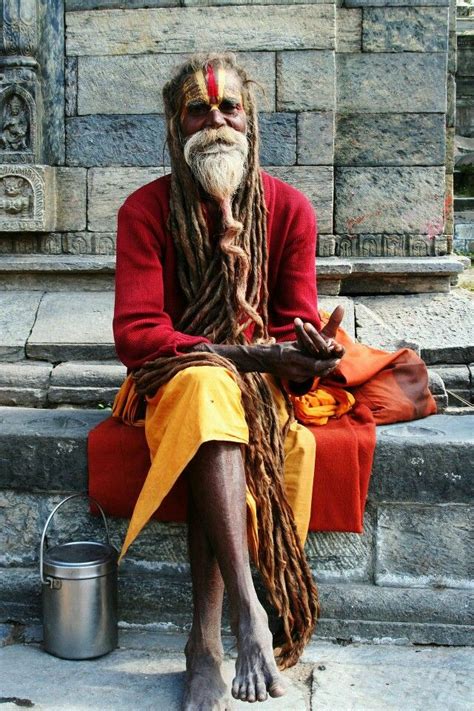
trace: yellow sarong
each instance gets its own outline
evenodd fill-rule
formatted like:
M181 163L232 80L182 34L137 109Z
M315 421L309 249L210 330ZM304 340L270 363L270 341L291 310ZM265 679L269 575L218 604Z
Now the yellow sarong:
M210 441L225 441L248 445L248 430L238 385L232 373L225 368L210 366L188 367L179 372L152 397L148 398L144 426L151 459L151 466L133 512L121 553L121 558L169 492L180 475L203 443ZM285 449L284 484L289 503L292 508L299 536L304 545L310 518L316 446L314 436L295 420L291 425L284 443ZM127 422L127 409L133 405L133 382L130 376L123 385L114 404L114 416L118 411L123 420ZM249 546L254 552L257 548L258 534L256 502L247 489ZM280 426L284 426L288 418L283 395L271 376L265 376L270 386L278 412Z

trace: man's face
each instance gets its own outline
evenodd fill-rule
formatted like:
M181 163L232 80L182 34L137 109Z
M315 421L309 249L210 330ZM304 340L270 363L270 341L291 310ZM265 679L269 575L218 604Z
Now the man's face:
M183 98L181 114L181 131L184 138L188 137L203 129L210 128L217 129L225 125L245 135L247 128L247 122L242 100L242 88L240 79L234 71L210 65L205 73L201 69L186 80L183 86Z

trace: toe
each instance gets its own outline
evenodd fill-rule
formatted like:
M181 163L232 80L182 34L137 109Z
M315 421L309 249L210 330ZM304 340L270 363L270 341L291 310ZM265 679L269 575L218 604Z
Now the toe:
M256 702L256 695L255 686L254 682L249 682L247 686L247 702L252 703Z
M239 697L239 692L240 686L239 682L237 678L234 678L232 685L231 691L233 698L238 699Z
M259 676L256 682L256 692L257 700L261 702L265 701L267 698L267 691L265 682L263 678L264 677Z
M240 687L238 698L243 701L246 701L247 699L247 684L245 683L243 683Z
M282 696L286 693L286 688L284 684L281 679L282 678L277 677L272 680L268 687L268 691L270 696L275 698Z

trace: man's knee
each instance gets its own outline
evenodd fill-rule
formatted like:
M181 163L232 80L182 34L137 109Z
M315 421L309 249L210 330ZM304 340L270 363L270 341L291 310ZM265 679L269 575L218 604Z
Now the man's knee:
M231 373L225 367L207 366L192 366L182 370L174 376L172 380L173 384L179 385L184 390L189 388L194 391L203 389L214 388L221 385L228 386L237 385Z

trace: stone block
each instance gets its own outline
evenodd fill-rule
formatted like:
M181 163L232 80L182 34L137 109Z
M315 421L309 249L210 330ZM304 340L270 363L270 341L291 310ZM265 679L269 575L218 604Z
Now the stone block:
M335 55L333 51L295 51L290 52L282 52L277 55L277 110L295 110L300 111L315 110L324 111L333 110L335 106Z
M31 492L42 490L53 492L64 491L87 491L87 435L90 429L109 416L110 412L98 410L54 410L0 407L0 446L2 453L0 460L0 480L2 489L11 489L20 488Z
M376 581L378 585L417 587L435 586L456 587L472 587L472 550L469 540L472 518L472 507L464 505L442 505L436 506L400 505L396 504L378 507L376 538Z
M426 504L449 503L470 503L472 499L472 482L474 473L472 465L472 449L474 438L472 426L473 416L435 415L416 422L387 425L377 427L377 439L369 497L370 502L414 502ZM403 476L399 475L403 469Z
M290 113L263 113L259 115L260 137L261 144L260 153L261 165L266 166L294 165L296 162L296 114Z
M78 115L91 114L149 114L164 113L162 94L163 85L172 75L176 67L190 55L183 54L133 55L78 57L78 102L77 111ZM260 102L263 110L270 111L275 110L275 54L270 52L242 53L238 55L238 60L251 76L262 85L265 95ZM260 94L257 86L257 98Z
M107 12L82 11L66 13L66 54L72 56L168 53L217 51L222 50L236 51L320 49L333 49L335 44L334 9L332 4L301 5L296 13L292 6L276 6L270 13L262 13L259 6L228 7L224 14L219 7L122 10L111 10Z
M317 582L346 582L367 581L371 580L373 572L372 568L374 532L374 522L372 512L367 512L364 522L364 534L321 532L310 532L305 547L306 554L311 568Z
M445 294L373 297L357 297L356 302L357 337L363 342L378 348L378 338L372 330L374 324L382 323L388 325L395 338L406 338L417 341L421 347L421 357L429 364L469 364L474 358L474 311L472 307L472 298L468 290L458 290ZM359 305L366 307L366 311L359 309Z
M97 256L85 254L80 256L63 254L55 256L39 254L29 255L4 255L0 261L0 281L3 290L17 291L22 290L62 292L60 291L90 291L113 290L114 284L115 258L105 255ZM67 320L67 314L63 317Z
M359 9L349 9L345 7L336 7L336 50L338 53L345 52L360 52L362 48L362 11Z
M304 167L294 166L296 167L286 168L275 167L268 168L268 172L278 178L291 184L306 195L312 203L316 212L318 221L318 229L320 233L332 233L332 227L333 181L333 171L332 167Z
M67 12L72 11L97 10L110 9L124 9L124 0L65 0L65 9ZM136 8L139 9L145 5L149 8L160 7L167 7L182 6L182 0L144 0L126 0L126 9Z
M449 129L456 126L456 77L452 74L447 74L447 97L446 120L446 125Z
M49 403L58 404L71 404L90 407L100 403L111 405L118 390L126 376L126 367L119 363L105 363L100 362L70 362L57 365L52 372L48 398Z
M48 233L50 234L41 235L39 239L38 251L43 254L52 255L57 255L62 253L62 234Z
M336 55L337 87L337 108L342 113L352 112L357 113L446 112L446 55L442 53L376 53L372 54L358 53L342 53Z
M451 128L446 128L446 143L445 160L446 172L449 174L454 172L454 163L455 141L455 130L452 126Z
M344 280L342 288L342 292L347 295L374 294L389 294L393 295L431 293L449 293L453 282L462 270L462 266L457 259L448 256L440 257L426 256L424 257L413 257L409 259L392 257L381 260L377 257L352 257L351 262L352 270Z
M17 291L14 293L2 291L0 295L0 357L2 361L18 361L25 358L25 345L35 321L39 305L43 296L42 292Z
M335 257L336 240L334 235L318 235L317 244L317 257Z
M95 115L84 117L74 117L66 119L66 144L67 160L70 165L93 166L126 165L144 165L151 166L163 164L166 135L164 116L154 115L136 116L138 115L122 116Z
M0 363L0 406L41 407L45 405L52 365L48 363L37 363L25 361L21 361L17 363Z
M53 228L55 217L55 170L49 166L31 165L6 164L0 166L0 232L14 232L47 231Z
M78 64L77 57L67 57L65 60L65 115L68 117L77 115L77 104L78 82L77 70Z
M304 165L333 165L334 159L334 112L303 112L298 114L297 135L297 159L299 164Z
M403 7L399 8L368 8L364 10L362 37L362 47L364 52L446 52L448 43L448 8L442 7Z
M58 167L56 170L56 184L57 188L56 197L56 220L55 229L60 232L72 230L84 230L86 226L87 194L87 187L86 170L82 168L74 168Z
M88 207L88 229L94 232L105 232L115 230L117 223L117 211L130 194L140 187L163 175L165 171L161 168L92 168L88 173L88 192L89 196Z
M39 309L36 321L27 342L27 353L29 357L57 362L64 360L87 360L116 358L112 329L113 293L105 292L95 292L81 293L45 293Z
M446 131L444 114L416 114L412 113L394 114L364 114L336 115L335 164L341 166L438 166L445 163L445 141Z
M445 172L443 167L383 167L347 168L336 168L335 187L335 226L338 233L360 234L365 233L419 233L433 236L442 232L443 218Z
M407 7L407 0L343 0L346 7L395 7L400 6ZM410 6L437 6L446 7L450 5L450 0L410 0Z

